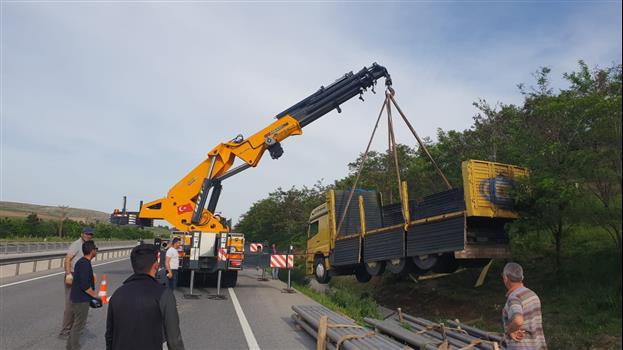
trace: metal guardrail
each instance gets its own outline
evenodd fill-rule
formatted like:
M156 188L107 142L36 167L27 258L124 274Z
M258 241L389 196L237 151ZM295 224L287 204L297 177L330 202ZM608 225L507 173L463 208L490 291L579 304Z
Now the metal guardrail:
M49 270L53 268L62 268L66 252L58 252L50 253L40 252L18 256L10 254L8 255L0 255L0 265L2 272L0 277L16 276L21 274ZM99 249L98 254L93 262L125 257L129 256L131 250L136 244L131 245L126 245L119 247L109 247ZM15 266L13 272L9 271L11 265ZM47 262L47 265L41 266L40 262ZM28 268L24 269L22 267L28 264Z
M4 254L12 254L29 253L54 250L66 250L72 242L18 242L20 241L13 242L7 241L5 242L0 242L0 256ZM129 245L138 242L133 240L117 241L112 241L96 240L96 243L99 248L112 247L116 247L124 245Z

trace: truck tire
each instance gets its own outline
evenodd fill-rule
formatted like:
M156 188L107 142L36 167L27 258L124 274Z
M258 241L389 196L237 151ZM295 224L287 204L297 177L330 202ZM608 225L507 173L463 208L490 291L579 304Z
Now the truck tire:
M438 273L451 273L455 272L458 268L458 262L452 253L446 253L439 257L437 263L432 267L433 272Z
M390 271L391 273L401 275L405 274L411 271L412 266L411 259L405 258L401 258L399 259L395 259L387 260L386 263L386 269Z
M180 287L189 287L190 285L190 279L191 271L189 270L184 269L182 270L178 270L178 277L177 286Z
M355 268L355 276L358 282L363 283L369 282L372 277L372 276L367 270L365 266L366 265L360 265Z
M385 270L385 265L386 265L385 261L371 261L364 264L365 268L366 271L372 276L378 276L383 274Z
M222 277L221 283L221 287L224 288L234 288L237 284L238 271L234 270L234 271L229 270L231 271L223 271L222 274L221 279Z
M314 260L314 274L317 281L321 284L326 284L330 281L330 277L329 272L326 267L324 257L316 257Z
M432 269L437 263L438 259L437 255L429 255L427 256L415 256L412 258L413 262L417 268L423 271L428 271Z

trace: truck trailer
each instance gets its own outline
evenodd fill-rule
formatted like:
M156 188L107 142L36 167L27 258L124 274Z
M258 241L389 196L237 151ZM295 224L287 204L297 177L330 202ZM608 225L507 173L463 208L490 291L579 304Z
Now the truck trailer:
M529 175L526 168L488 161L470 160L462 162L462 174L463 186L427 196L420 201L409 200L406 181L401 183L401 203L384 204L378 191L358 189L351 195L350 191L332 190L327 193L325 203L312 210L309 221L306 257L306 274L315 276L319 283L327 283L333 275L355 275L358 281L365 282L387 270L395 274L438 272L453 272L460 266L472 267L483 266L492 258L510 258L509 240L504 226L517 218L509 192L516 179Z

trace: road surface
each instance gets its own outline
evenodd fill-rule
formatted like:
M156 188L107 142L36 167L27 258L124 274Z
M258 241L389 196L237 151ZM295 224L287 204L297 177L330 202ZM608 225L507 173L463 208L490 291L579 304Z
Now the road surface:
M228 300L208 300L205 296L216 292L211 288L196 288L194 292L203 295L197 300L184 299L183 294L189 292L185 287L175 291L181 322L181 329L186 349L315 349L315 341L303 331L297 329L290 318L292 304L317 304L300 293L288 294L280 292L286 285L280 281L257 282L258 272L254 269L248 269L240 272L237 288L221 290ZM62 269L40 272L0 280L0 349L64 349L67 342L57 337L61 324L64 298ZM90 309L86 329L80 341L84 349L105 349L106 305L102 309ZM131 273L129 258L116 261L95 263L94 270L98 277L105 273L108 278L108 296L113 293Z

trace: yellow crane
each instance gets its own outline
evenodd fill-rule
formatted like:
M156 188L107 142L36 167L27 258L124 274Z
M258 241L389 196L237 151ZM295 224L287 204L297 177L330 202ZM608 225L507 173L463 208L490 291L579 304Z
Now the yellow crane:
M239 235L221 235L231 231L226 219L215 213L224 180L251 167L256 167L267 150L274 160L283 154L281 142L290 136L302 134L302 128L333 110L341 111L340 107L343 103L356 96L363 100L362 94L369 88L373 91L377 80L384 77L386 86L391 86L392 81L386 68L375 63L368 68L364 67L358 73L349 72L327 87L322 87L316 92L277 115L276 120L261 130L246 138L240 135L233 139L219 144L207 154L207 158L188 173L169 190L167 196L142 205L139 215L140 219L164 219L181 231L190 233L203 242L199 244L191 242L189 234L186 241L188 262L181 265L211 273L219 269L228 270L239 268L242 262L244 239ZM229 263L225 266L218 263L216 258L220 248L226 249ZM226 276L226 280L235 282L235 271ZM242 165L232 168L236 159L242 161Z

